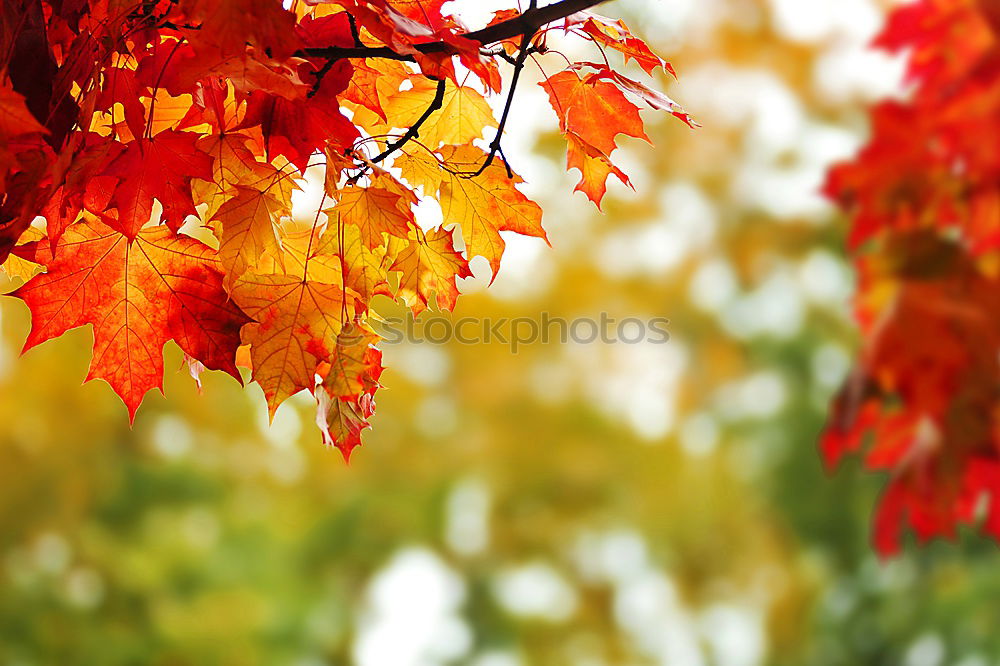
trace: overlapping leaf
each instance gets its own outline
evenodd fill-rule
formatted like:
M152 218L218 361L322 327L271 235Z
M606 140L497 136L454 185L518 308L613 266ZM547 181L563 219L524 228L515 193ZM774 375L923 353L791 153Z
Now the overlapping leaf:
M837 402L821 446L831 466L848 454L863 454L867 466L892 472L873 525L875 546L885 556L898 551L909 528L923 541L937 536L954 537L960 525L974 525L1000 539L1000 425L997 421L1000 339L995 263L1000 247L1000 192L997 187L1000 164L996 150L1000 112L1000 29L988 9L993 2L925 0L895 9L879 42L890 49L911 51L909 76L917 86L907 101L884 103L873 110L873 138L855 160L832 170L826 189L852 214L851 243L860 279L856 315L865 339L857 366Z
M32 326L25 345L25 350L76 327L92 324L94 332L94 354L87 379L104 378L123 399L132 419L147 390L162 387L162 346L170 339L208 368L222 370L240 379L234 360L241 328L249 318L231 301L222 286L223 268L213 250L196 240L178 235L163 226L139 232L131 239L97 220L87 220L67 228L53 254L47 243L38 241L16 248L18 256L46 267L45 271L11 294L27 303L32 313Z
M376 337L368 323L377 295L395 299L418 313L426 308L454 309L472 257L484 256L496 275L504 247L503 231L545 238L539 207L522 193L500 145L504 131L486 95L501 92L500 64L514 62L521 42L538 58L546 50L542 38L522 40L519 31L535 32L537 12L500 11L490 25L504 32L482 44L444 0L337 0L284 4L276 0L185 0L124 5L119 2L42 3L32 0L26 17L4 10L2 25L12 27L0 50L0 261L16 247L4 270L28 282L14 293L31 308L33 324L26 348L87 323L94 327L95 345L89 378L106 378L133 415L147 390L162 386L162 345L176 340L196 381L205 368L225 371L237 378L236 355L262 387L271 413L288 397L305 389L315 395L323 438L349 456L372 415L382 367ZM581 187L598 202L609 174L628 180L609 160L618 132L644 138L637 110L621 91L676 114L673 102L611 69L583 75L575 65L547 83L570 146L570 164L585 173ZM571 20L573 31L638 63L647 72L668 67L619 22L586 14ZM418 217L420 197L438 201L445 223L435 227ZM323 180L324 191L307 190L292 200L301 184ZM476 143L500 133L487 150Z

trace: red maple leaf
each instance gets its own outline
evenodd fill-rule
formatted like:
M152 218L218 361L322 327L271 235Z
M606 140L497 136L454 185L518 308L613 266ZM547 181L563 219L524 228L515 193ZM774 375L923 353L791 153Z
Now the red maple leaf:
M94 330L94 353L87 379L104 378L126 404L131 420L148 389L162 388L163 361L162 346L173 339L183 351L211 369L223 370L239 380L235 357L241 327L251 320L230 300L223 288L221 267L211 248L189 237L177 235L164 226L141 231L132 240L97 220L75 223L65 231L54 254L47 243L34 242L16 248L18 256L45 265L47 270L11 294L25 302L31 311L31 329L24 346L25 351L68 330L91 323Z

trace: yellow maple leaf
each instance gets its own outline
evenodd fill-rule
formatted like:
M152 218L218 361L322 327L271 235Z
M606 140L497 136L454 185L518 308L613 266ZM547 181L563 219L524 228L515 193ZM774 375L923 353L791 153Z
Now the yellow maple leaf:
M422 143L432 149L444 144L465 144L482 137L484 128L497 126L491 107L481 93L468 86L458 86L448 83L445 88L441 108L433 113L420 128L419 136ZM397 127L409 127L416 123L432 102L435 96L437 84L423 77L412 78L413 87L404 91L398 91L384 103L385 112Z

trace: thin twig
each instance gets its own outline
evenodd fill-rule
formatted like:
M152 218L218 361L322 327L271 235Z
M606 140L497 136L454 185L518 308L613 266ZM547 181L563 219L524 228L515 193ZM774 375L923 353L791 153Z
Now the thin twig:
M503 112L498 125L496 135L490 145L490 150L482 165L473 173L469 175L470 179L476 177L483 173L492 163L500 148L503 132L511 110L514 96L520 75L529 54L529 46L534 34L525 33L522 38ZM511 169L504 161L509 177L513 177Z
M399 150L408 142L418 137L420 129L435 111L442 109L445 89L445 79L437 79L437 85L435 95L431 103L413 125L398 139L388 144L384 150L369 161L374 164L382 161ZM356 183L367 171L367 166L350 178L348 182L352 184Z
M438 79L435 95L431 103L420 117L407 131L402 137L388 145L381 153L371 160L374 164L382 161L395 152L403 147L410 139L418 137L420 128L429 118L433 113L442 108L445 89L445 79Z

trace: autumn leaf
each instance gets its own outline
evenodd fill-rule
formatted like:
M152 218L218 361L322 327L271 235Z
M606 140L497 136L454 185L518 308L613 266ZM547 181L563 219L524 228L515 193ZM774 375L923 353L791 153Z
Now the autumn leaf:
M405 238L411 229L416 223L411 208L417 201L415 195L403 185L387 174L381 174L374 177L371 186L349 185L337 191L336 195L338 200L335 206L325 211L330 218L357 227L363 242L369 249L383 245L385 235Z
M850 215L849 241L858 282L854 317L863 337L856 366L835 402L820 447L831 467L847 456L860 456L867 468L890 473L872 523L873 543L883 557L900 552L905 534L911 530L920 542L939 537L956 539L960 527L969 526L1000 540L1000 460L998 456L997 361L1000 345L995 257L1000 241L997 225L1000 195L995 184L1000 165L995 149L1000 93L1000 75L995 65L1000 55L992 17L982 3L933 0L895 8L876 43L888 49L909 53L908 78L913 87L906 99L884 102L871 111L871 138L854 159L830 170L825 190Z
M212 157L196 148L198 137L193 133L168 130L150 139L136 139L125 146L125 150L108 165L105 175L119 179L110 203L118 209L116 227L129 238L134 238L142 227L151 221L154 199L158 200L163 208L165 221L175 229L179 228L186 215L197 215L191 191L191 182L193 178L212 179Z
M634 36L622 20L615 21L591 12L587 12L580 15L586 18L578 29L600 45L616 50L624 55L626 62L633 58L646 73L652 75L657 68L661 68L675 76L673 68L665 61L654 53L645 42Z
M97 220L87 220L67 228L54 254L44 242L35 242L16 248L18 257L47 266L45 271L11 294L25 302L31 311L31 329L24 346L25 351L70 329L90 324L94 331L94 353L87 379L104 378L124 401L132 420L146 392L155 388L162 390L163 344L173 339L184 351L211 369L222 370L240 380L234 361L240 329L249 319L223 291L221 266L213 250L198 241L175 234L163 226L141 231L131 239Z
M633 95L643 101L652 109L665 111L676 117L692 128L699 127L698 123L678 104L661 92L655 90L640 82L625 76L600 64L589 62L574 63L572 68L578 71L584 68L590 68L596 71L589 76L610 81L622 91Z
M344 327L337 339L337 345L331 363L321 365L322 382L313 392L317 402L317 423L327 445L337 447L348 461L352 451L361 444L361 432L370 426L368 419L374 414L375 408L374 394L380 388L379 379L383 370L381 352L374 345L378 337L366 326L352 322Z
M360 295L362 303L368 303L378 294L392 296L388 282L388 267L392 259L385 244L371 249L363 239L360 227L350 224L334 224L329 226L324 234L314 244L314 253L310 255L312 264L311 272L315 273L317 263L322 266L321 270L336 273L338 277L334 281L343 280L348 288ZM297 252L295 246L308 245L307 237L301 234L291 238L287 234L285 246L304 263L307 249Z
M491 107L482 95L470 86L458 86L451 84L445 86L441 108L429 117L420 133L421 140L427 147L436 148L443 144L467 144L483 136L485 128L497 126ZM395 93L384 105L385 112L402 126L411 126L418 120L433 100L437 86L435 82L420 77L412 80L413 88Z
M505 244L499 232L509 231L548 240L541 224L541 208L516 188L517 183L524 182L517 176L509 177L501 161L497 158L479 176L469 177L465 175L475 172L487 157L479 148L467 146L446 146L440 150L443 161L452 171L445 172L440 188L440 198L445 224L460 226L467 254L470 259L477 255L486 257L496 278Z
M263 136L263 145L267 158L271 159L276 155L282 155L301 171L305 169L312 154L323 149L328 142L341 149L352 144L358 136L357 128L344 117L338 108L332 108L327 104L307 98L293 101L261 91L255 91L249 94L247 110L243 122L233 129L240 130L259 126Z
M291 195L297 187L295 180L268 162L259 160L248 145L250 138L239 133L232 132L219 135L214 134L199 138L198 149L214 158L211 180L192 180L192 190L197 201L206 206L202 216L208 219L213 218L218 210L242 187L266 192L287 209L291 207Z
M37 263L25 259L12 253L7 258L0 267L4 274L10 278L20 280L22 284L44 270L44 267ZM46 236L45 232L37 227L31 227L22 235L19 243L23 244L45 240Z
M110 110L113 116L115 104L121 104L124 111L124 118L129 130L134 138L143 137L146 127L145 107L140 98L141 95L148 96L148 90L136 78L135 71L113 66L105 71L103 85L97 99L98 108L105 110Z
M279 60L290 57L299 46L295 30L296 18L293 13L283 8L280 3L269 0L241 0L237 2L217 2L213 0L182 0L181 9L189 20L199 25L199 29L187 31L189 39L198 51L218 52L222 56L246 53L248 43L261 52Z
M315 281L305 277L283 274L259 274L250 271L235 282L232 294L234 302L255 321L243 326L242 341L249 344L253 369L253 380L262 386L271 416L284 400L301 390L313 387L315 374L320 363L330 362L338 335L345 323L353 318L354 308L350 302L351 296L342 285Z
M145 392L162 384L162 346L175 339L196 382L206 366L236 374L236 355L264 390L270 411L295 392L309 389L319 402L319 425L326 441L349 455L373 413L382 360L365 318L376 317L374 298L390 297L418 312L428 307L452 310L458 301L458 279L470 276L469 259L483 255L496 275L505 245L503 231L544 238L540 208L521 191L500 142L512 128L495 117L483 93L502 91L501 65L513 65L508 101L514 98L524 58L517 59L521 43L534 54L548 49L557 22L648 67L668 67L620 22L574 13L580 3L555 2L539 10L497 12L488 29L471 32L446 0L338 0L285 4L275 0L182 0L125 7L115 2L37 3L28 15L6 22L5 49L0 49L0 261L16 247L4 270L30 280L16 292L34 313L28 347L87 323L95 328L95 353L90 375L110 381L133 415ZM622 94L674 112L673 102L637 82L589 63L569 63L567 70L545 83L570 145L569 164L584 173L579 188L599 202L609 175L628 180L609 160L619 133L645 138L635 109ZM433 201L441 206L443 226L417 219L415 212ZM487 153L477 145L489 133L496 136ZM310 185L321 179L324 188L315 200Z
M559 119L561 130L574 132L580 139L606 155L610 155L617 146L616 135L623 134L649 141L644 129L638 108L627 100L619 88L596 73L580 76L576 71L562 71L550 77L541 83L549 95L550 102ZM615 122L606 122L611 117Z
M237 185L235 195L224 202L212 219L221 227L217 230L220 240L219 257L227 268L225 284L230 289L233 282L249 270L256 267L258 258L266 254L281 261L280 243L275 224L284 215L291 215L288 207L269 192Z
M24 96L13 90L8 81L4 77L0 79L0 148L9 138L33 132L47 133L47 129L36 120L25 104Z
M456 278L472 277L468 262L454 246L453 233L438 229L433 229L426 232L413 232L397 253L389 270L401 272L400 289L403 299L412 308L414 315L419 315L429 304L434 303L440 308L450 311L454 309L459 295Z
M600 208L601 202L606 191L606 182L609 175L614 175L624 184L631 187L631 183L627 175L612 163L609 157L581 139L574 132L567 132L566 137L568 142L567 159L567 169L579 169L582 178L575 187L575 191L581 191L594 203Z
M359 403L365 402L371 405L371 413L374 409L374 403L371 397L366 394L356 400L343 400L331 397L322 389L315 393L317 400L317 425L327 446L339 448L345 460L349 460L351 452L362 444L361 435L364 430L370 427L369 419L371 414L366 414L367 409Z
M374 345L381 338L367 327L351 321L338 334L328 370L320 373L323 377L322 386L330 396L338 399L351 398L371 388L366 379L373 361L373 355L377 357L376 363L380 363L381 357Z

